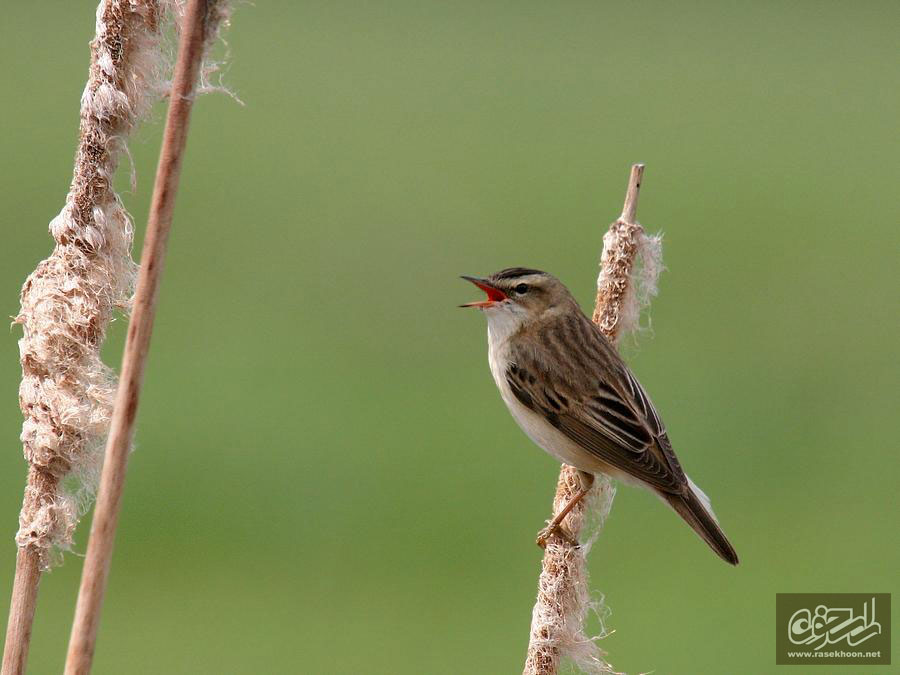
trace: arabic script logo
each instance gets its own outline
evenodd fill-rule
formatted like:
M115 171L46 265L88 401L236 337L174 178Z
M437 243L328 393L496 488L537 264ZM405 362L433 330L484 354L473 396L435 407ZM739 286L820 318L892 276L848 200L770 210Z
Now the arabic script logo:
M820 604L812 611L807 608L802 608L793 613L788 622L788 637L793 644L805 646L817 651L826 646L846 641L849 646L856 646L881 633L883 628L876 620L875 596L864 602L859 612L850 607L832 608Z

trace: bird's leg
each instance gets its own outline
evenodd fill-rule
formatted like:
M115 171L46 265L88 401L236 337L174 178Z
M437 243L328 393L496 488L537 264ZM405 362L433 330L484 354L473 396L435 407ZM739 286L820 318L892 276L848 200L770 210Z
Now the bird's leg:
M556 535L561 537L573 546L577 546L578 542L561 529L561 523L571 510L589 493L594 481L594 476L588 472L579 471L579 475L582 483L582 487L570 500L551 521L548 526L540 531L537 536L536 542L539 547L546 548L547 542L550 537Z

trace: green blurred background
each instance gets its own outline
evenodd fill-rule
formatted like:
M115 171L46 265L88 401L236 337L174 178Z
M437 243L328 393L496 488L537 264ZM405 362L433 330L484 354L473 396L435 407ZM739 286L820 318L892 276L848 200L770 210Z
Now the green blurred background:
M95 673L513 673L521 670L540 560L533 535L547 517L558 466L524 437L507 413L488 374L483 316L454 307L478 295L456 276L527 264L557 273L590 308L603 232L619 211L630 162L648 163L638 217L650 230L664 231L666 272L652 310L653 331L625 352L661 410L684 465L708 493L743 562L730 569L650 494L621 487L606 529L591 555L592 587L606 594L613 634L602 643L619 670L681 674L778 673L773 661L775 592L896 592L898 579L896 393L898 203L896 3L677 3L515 2L261 2L239 5L228 39L232 55L226 81L247 105L213 94L196 106L96 659ZM95 2L8 3L0 29L4 234L0 255L0 312L15 315L20 283L52 246L46 225L62 206L69 182ZM25 470L19 438L17 328L0 343L1 522L0 591L4 617L15 557L13 541ZM82 561L70 554L42 583L30 663L33 674L61 671ZM131 144L140 183L123 198L143 231L165 109L159 107ZM125 320L115 322L105 353L118 366ZM790 673L863 673L870 668L792 668ZM89 522L77 532L77 550L84 552Z

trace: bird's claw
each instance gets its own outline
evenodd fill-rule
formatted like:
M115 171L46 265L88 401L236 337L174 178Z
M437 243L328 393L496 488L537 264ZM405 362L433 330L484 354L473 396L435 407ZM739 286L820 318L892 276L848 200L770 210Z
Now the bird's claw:
M556 536L562 539L573 547L577 547L580 544L570 535L566 531L562 529L561 525L555 524L544 528L537 533L536 543L540 548L545 549L550 538Z

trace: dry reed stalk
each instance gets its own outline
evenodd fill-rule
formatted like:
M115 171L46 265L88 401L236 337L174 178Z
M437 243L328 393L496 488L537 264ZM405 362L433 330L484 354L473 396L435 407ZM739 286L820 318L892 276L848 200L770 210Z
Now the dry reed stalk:
M24 672L40 577L71 546L74 527L93 495L115 389L115 375L100 359L100 348L114 308L126 309L133 285L134 264L131 258L132 224L111 184L129 132L162 91L161 10L157 0L106 0L98 7L89 76L81 101L79 141L71 187L63 210L49 225L56 247L26 280L21 293L21 309L15 321L23 326L20 353L23 376L20 388L20 405L25 418L21 438L29 469L16 540L18 552L2 668L3 675Z
M556 675L562 658L568 658L586 673L614 673L603 652L584 631L584 623L590 609L599 610L599 603L591 601L587 578L587 555L611 507L615 491L614 485L608 478L598 477L587 498L578 503L562 522L563 536L553 536L548 542L543 558L536 603L534 607L524 675ZM635 219L639 192L644 166L637 164L632 166L622 215L611 226L605 237L593 320L614 345L626 333L638 327L641 310L656 292L656 281L661 268L661 238L646 235ZM578 471L567 465L562 466L553 503L553 515L558 514L580 490L582 485ZM573 544L584 534L583 529L588 530L586 540L580 545ZM585 521L593 516L593 527L585 527Z
M132 314L125 345L120 381L115 400L98 495L71 634L65 669L66 675L87 675L91 668L103 599L110 566L127 465L158 297L158 293L187 136L191 109L204 54L226 16L227 4L213 0L190 0L184 17L170 98L170 102L148 220Z

